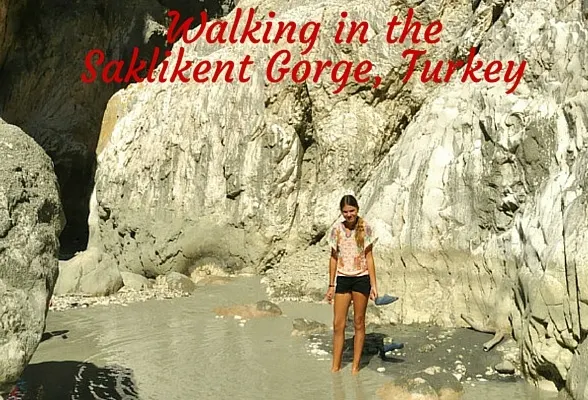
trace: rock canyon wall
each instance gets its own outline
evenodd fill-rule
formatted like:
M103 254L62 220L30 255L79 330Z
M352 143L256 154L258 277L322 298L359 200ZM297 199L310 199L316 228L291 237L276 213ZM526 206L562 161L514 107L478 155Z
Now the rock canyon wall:
M582 243L585 217L583 196L586 125L586 35L585 6L581 2L523 1L330 2L241 2L240 7L256 6L258 16L275 10L280 18L302 22L312 19L322 24L318 43L306 57L311 60L371 59L384 83L376 90L370 84L351 84L334 96L332 82L293 84L287 80L268 85L262 68L255 69L249 82L238 84L138 84L118 92L110 101L106 114L108 141L99 155L90 219L91 248L100 248L117 267L152 276L174 270L186 273L206 262L231 270L248 267L267 274L273 291L281 296L320 298L328 269L323 235L336 219L339 196L350 191L359 195L362 214L373 223L378 234L377 255L380 289L398 294L402 300L385 315L396 322L468 326L517 338L529 377L552 382L563 389L576 346L585 338L586 301ZM385 44L385 25L391 15L405 15L408 6L413 6L418 20L426 23L439 18L444 25L440 43L420 46L431 60L465 59L473 46L480 60L527 61L525 77L511 95L508 83L462 82L459 75L446 85L401 80L409 67L401 52L414 44ZM216 46L200 41L190 45L176 43L170 63L183 45L188 59L239 60L249 53L258 65L265 65L269 56L284 47L299 55L301 44ZM349 11L350 18L367 20L371 27L368 44L334 45L332 36L341 11Z
M273 53L287 48L300 60L301 43L223 45L174 43L168 62L173 65L183 48L185 59L239 61L249 54L256 64L247 83L138 83L117 91L106 104L99 135L89 136L97 148L93 191L90 197L88 250L61 266L59 292L85 291L94 294L108 294L121 286L120 270L152 277L172 271L187 273L211 264L227 271L247 270L265 274L275 297L320 299L326 288L328 254L324 235L337 218L339 197L351 191L359 196L361 214L372 223L378 236L375 253L380 290L400 296L400 300L384 312L383 319L403 323L423 322L449 326L466 326L515 338L520 345L522 362L530 379L549 382L578 400L586 397L582 363L588 300L583 244L588 221L585 208L587 112L587 9L586 1L538 0L316 1L245 0L238 3L241 8L255 7L257 17L276 11L277 19L321 22L319 40L305 58L311 60L371 60L383 83L375 90L370 82L348 84L341 93L332 94L338 85L327 80L295 84L288 80L269 84L264 67ZM428 60L465 60L474 47L479 61L527 62L524 78L509 95L512 82L462 82L458 73L448 84L422 83L417 76L403 83L409 65L401 53L408 48L426 49ZM411 6L423 24L439 19L444 26L439 44L386 44L386 24L392 15L405 16ZM342 10L352 19L369 21L368 43L334 44L333 35ZM15 90L21 97L34 98L27 90ZM119 42L115 36L96 47ZM70 74L78 80L81 64ZM84 90L98 90L96 82ZM104 283L95 285L97 273ZM147 20L137 16L140 27Z

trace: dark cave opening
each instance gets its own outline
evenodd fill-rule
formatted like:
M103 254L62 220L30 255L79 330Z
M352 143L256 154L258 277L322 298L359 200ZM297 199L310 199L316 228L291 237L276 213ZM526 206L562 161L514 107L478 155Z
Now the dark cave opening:
M234 6L234 1L210 0L196 2L187 0L160 0L149 3L142 0L130 1L124 3L107 0L91 0L83 2L72 2L60 0L23 0L12 7L6 22L12 30L0 48L0 117L8 123L18 126L41 146L53 161L67 222L60 237L61 249L60 258L65 259L86 248L89 234L88 226L89 204L94 185L94 174L96 167L96 154L104 113L109 100L114 93L126 87L128 83L108 83L98 80L91 84L83 83L80 78L85 69L84 61L88 52L94 49L103 50L107 60L123 60L127 69L135 47L140 49L140 59L151 59L155 46L161 49L157 65L163 61L164 51L172 47L161 32L153 33L147 41L145 33L150 18L167 28L167 10L177 10L183 19L194 17L196 28L201 11L206 11L210 19L226 15ZM141 22L132 27L128 23L134 18Z

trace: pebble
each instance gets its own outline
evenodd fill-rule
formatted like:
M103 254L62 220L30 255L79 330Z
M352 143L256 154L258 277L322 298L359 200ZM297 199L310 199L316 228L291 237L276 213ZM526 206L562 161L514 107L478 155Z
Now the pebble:
M116 293L109 296L93 296L69 294L67 295L52 295L49 311L57 312L72 309L114 305L127 306L132 303L143 302L149 300L167 300L182 297L189 297L190 293L183 292L178 290L172 290L163 284L155 284L153 288L141 290L135 290L123 287Z
M430 375L434 375L441 372L441 368L438 366L431 366L433 367L429 367L424 370L422 371Z
M499 373L504 374L514 374L515 370L515 369L514 365L510 362L506 360L495 366L495 370Z

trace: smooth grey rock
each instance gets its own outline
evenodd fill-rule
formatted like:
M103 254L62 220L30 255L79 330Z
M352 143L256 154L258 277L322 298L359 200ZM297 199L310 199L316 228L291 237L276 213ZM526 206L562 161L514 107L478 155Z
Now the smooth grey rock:
M515 367L510 361L506 360L494 366L496 367L493 368L499 373L504 374L514 374L515 372Z
M320 322L314 320L310 320L305 318L296 318L293 322L293 328L292 335L296 336L300 335L323 334L330 332L328 326Z
M292 335L308 335L315 334L328 333L329 329L328 326L320 322L304 318L296 318L292 323Z
M176 272L171 272L167 274L166 273L165 278L166 282L169 289L174 290L183 291L181 292L189 293L193 292L196 288L196 286L192 280L188 277L180 273Z
M60 261L59 270L59 276L55 288L55 293L60 295L67 294L85 294L93 296L107 296L117 292L123 285L123 279L120 272L112 258L107 254L102 252L95 248L91 248L66 261Z
M141 290L148 289L153 287L153 285L148 279L141 275L125 271L121 271L120 274L122 278L124 287L135 290Z
M6 393L27 365L40 342L45 326L45 320L58 272L59 236L65 222L61 206L57 181L51 160L38 144L17 127L0 121L0 208L0 393Z
M256 309L260 311L274 315L282 315L282 311L278 305L272 302L265 300L261 300L256 303Z
M432 375L424 372L397 377L390 382L380 387L377 391L378 398L384 400L409 399L432 400L457 399L461 398L464 390L462 385L452 374L446 373L437 373Z

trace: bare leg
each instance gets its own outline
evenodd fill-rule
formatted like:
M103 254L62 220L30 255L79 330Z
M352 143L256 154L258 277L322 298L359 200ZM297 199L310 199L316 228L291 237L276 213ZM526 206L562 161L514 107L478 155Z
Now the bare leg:
M343 348L345 339L345 329L347 316L351 298L351 293L336 293L334 299L334 308L333 331L333 349L332 372L338 372L341 368Z
M360 368L360 364L365 338L365 317L367 305L369 297L359 292L352 292L354 311L354 327L355 331L354 340L354 352L352 368L352 373L357 374Z

